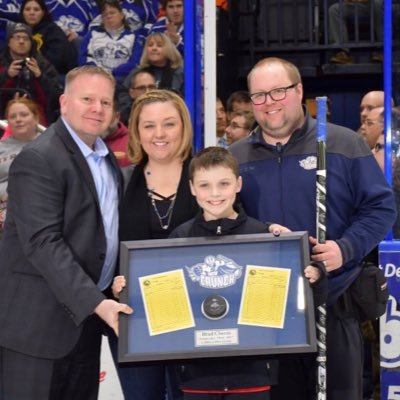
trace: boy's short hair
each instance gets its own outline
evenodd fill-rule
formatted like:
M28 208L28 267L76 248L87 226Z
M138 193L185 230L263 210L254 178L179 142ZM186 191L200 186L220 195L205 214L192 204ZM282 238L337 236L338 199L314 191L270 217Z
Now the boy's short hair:
M231 153L227 149L220 147L216 146L212 146L204 149L195 155L192 159L189 165L189 178L192 182L194 177L195 172L201 169L209 169L213 167L222 166L226 167L232 170L237 179L240 175L239 169L239 165L237 161Z

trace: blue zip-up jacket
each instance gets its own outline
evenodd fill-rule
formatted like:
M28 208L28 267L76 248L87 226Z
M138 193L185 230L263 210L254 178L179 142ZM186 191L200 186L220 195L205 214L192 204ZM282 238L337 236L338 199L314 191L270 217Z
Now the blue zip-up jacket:
M333 304L336 300L351 284L360 272L359 262L367 254L382 240L390 230L396 218L396 208L392 191L372 154L361 137L349 129L328 123L327 130L327 240L335 240L341 249L343 260L343 266L329 274L329 282L328 305ZM288 227L293 231L307 230L312 237L316 235L316 121L307 114L302 127L294 132L286 144L273 146L266 143L258 126L249 136L233 144L229 149L239 162L243 185L240 198L248 215L262 221L274 221Z

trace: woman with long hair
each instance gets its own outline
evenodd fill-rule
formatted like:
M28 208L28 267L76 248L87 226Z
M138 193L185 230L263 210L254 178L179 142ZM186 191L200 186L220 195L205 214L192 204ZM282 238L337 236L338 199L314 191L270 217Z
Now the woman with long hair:
M181 55L167 35L160 32L156 32L151 34L147 37L139 64L139 68L144 68L150 71L155 77L158 89L169 89L177 92L183 94L184 87L183 60ZM127 93L130 86L131 78L135 71L133 69L123 83L123 90L119 96L121 104L125 104L129 97Z
M192 151L192 129L190 115L182 98L175 93L167 90L155 90L145 93L136 99L131 115L129 125L128 157L135 166L126 170L126 185L125 193L120 205L120 241L133 240L160 239L167 238L174 228L192 218L198 212L198 206L190 191L188 172L188 167ZM174 377L175 369L162 363L152 365L140 366L119 366L118 370L125 397L130 400L164 399L167 385L179 393L177 381ZM171 399L176 397L169 395Z

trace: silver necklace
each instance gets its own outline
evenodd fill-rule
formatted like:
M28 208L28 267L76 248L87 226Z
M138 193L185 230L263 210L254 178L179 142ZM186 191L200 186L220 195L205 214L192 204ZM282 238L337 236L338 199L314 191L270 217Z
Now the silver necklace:
M172 198L172 196L168 197L170 198L160 195L153 190L152 189L148 189L148 195L150 198L151 203L155 213L159 221L160 226L163 230L167 230L169 227L172 218L173 210L176 198L176 194L174 194ZM165 214L161 215L159 211L155 200L153 196L154 195L155 195L165 200L167 200L171 199L170 205L169 206Z

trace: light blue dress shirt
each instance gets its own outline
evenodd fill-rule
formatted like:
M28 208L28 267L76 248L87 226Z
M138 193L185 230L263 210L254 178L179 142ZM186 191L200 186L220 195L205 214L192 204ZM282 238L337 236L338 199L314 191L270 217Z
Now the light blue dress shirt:
M85 143L68 124L63 118L63 121L72 137L78 146L86 160L91 171L95 184L102 216L107 246L106 254L100 278L97 284L100 290L104 290L110 285L114 275L119 245L118 236L118 191L116 175L110 163L106 158L109 152L108 148L100 137L97 137L94 144L94 150Z

